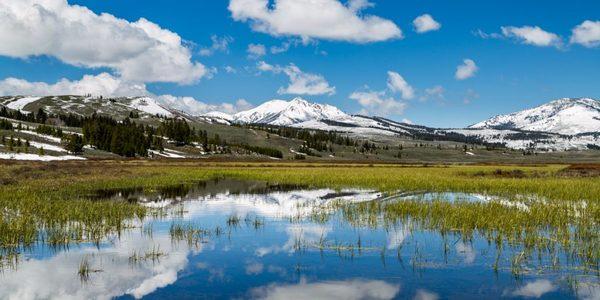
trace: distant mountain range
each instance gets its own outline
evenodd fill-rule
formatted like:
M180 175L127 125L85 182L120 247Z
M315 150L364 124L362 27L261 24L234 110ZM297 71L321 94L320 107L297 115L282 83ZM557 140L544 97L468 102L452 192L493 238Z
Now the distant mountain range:
M470 129L484 129L515 130L552 133L564 135L575 135L589 133L600 132L600 101L589 98L564 98L547 103L538 107L504 115L499 115L471 126ZM384 119L376 117L354 116L349 115L334 106L312 103L301 98L296 98L290 101L278 100L268 101L255 108L232 115L220 112L212 112L203 116L213 118L219 118L224 121L243 124L266 124L270 125L302 127L320 129L329 126L335 126L334 122L343 127L377 127L376 123L364 124L371 122ZM405 123L400 123L389 120L384 121L413 129L416 127Z
M94 112L111 115L118 118L124 118L133 110L140 112L143 119L158 115L170 117L182 117L194 121L226 125L239 124L258 124L335 131L362 138L381 138L408 137L419 140L443 140L503 145L512 149L559 150L579 150L600 147L600 101L588 98L568 98L556 100L537 107L506 115L500 115L465 128L434 128L398 122L384 118L358 115L350 115L331 105L313 103L301 98L296 98L290 101L280 100L268 101L255 108L232 115L221 112L212 112L201 115L193 115L170 108L159 101L149 97L132 97L105 99L94 97L71 96L33 97L14 96L16 97L0 97L0 104L12 109L32 111L42 108L49 112L62 113L90 114Z
M366 136L375 134L386 135L409 134L413 131L422 131L426 127L397 122L379 117L371 117L359 115L350 115L345 113L336 107L330 105L313 103L301 98L295 98L291 101L279 100L273 100L266 102L255 108L232 115L220 112L212 112L199 116L210 122L223 124L227 123L232 124L258 124L278 126L286 126L299 128L314 129L333 131L353 133L357 135Z
M469 128L519 129L519 130L547 132L568 135L574 135L586 133L600 132L600 101L588 98L563 98L534 108L521 111L506 115L500 115L474 125Z
M535 108L525 110L507 115L500 115L466 128L433 128L393 121L385 118L346 114L334 106L318 104L299 98L289 101L277 100L269 101L253 109L232 115L214 112L206 115L210 121L221 123L262 124L342 132L359 137L390 136L411 136L417 139L428 139L479 142L503 145L512 149L561 150L579 150L600 147L600 101L588 98L566 98L553 101Z

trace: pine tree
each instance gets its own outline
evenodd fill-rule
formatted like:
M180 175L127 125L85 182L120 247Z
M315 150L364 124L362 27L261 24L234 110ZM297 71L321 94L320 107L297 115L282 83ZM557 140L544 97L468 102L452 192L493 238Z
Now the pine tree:
M65 149L69 152L73 154L78 154L83 153L84 142L82 137L76 134L72 134L67 136L66 141Z
M9 121L4 119L1 119L0 122L0 129L7 130L13 130L13 127L12 122Z
M37 122L43 124L45 124L47 120L48 116L42 108L39 108L37 113L35 116L36 123Z

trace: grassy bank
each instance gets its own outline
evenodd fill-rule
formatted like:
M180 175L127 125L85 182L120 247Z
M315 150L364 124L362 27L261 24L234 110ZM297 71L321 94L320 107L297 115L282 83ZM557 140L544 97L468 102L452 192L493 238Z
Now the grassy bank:
M71 199L97 189L136 187L153 188L219 177L229 177L322 187L358 187L389 191L403 190L410 191L453 191L494 194L509 197L515 195L535 195L550 199L600 201L600 176L580 176L562 171L568 166L560 165L526 166L508 165L501 166L491 165L468 166L463 165L447 166L371 165L256 163L165 163L127 161L115 162L105 162L70 162L51 164L22 164L0 165L0 180L3 191L20 191L50 195Z

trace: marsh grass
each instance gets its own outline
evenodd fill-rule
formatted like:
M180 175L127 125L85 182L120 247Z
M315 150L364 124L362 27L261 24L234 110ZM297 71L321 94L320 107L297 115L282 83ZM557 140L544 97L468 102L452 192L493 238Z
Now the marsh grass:
M160 249L160 246L153 246L152 248L147 250L143 252L139 251L133 251L131 255L129 256L128 260L130 265L136 265L145 262L150 261L153 263L159 262L161 258L168 255Z
M89 280L91 269L89 260L88 260L86 256L80 263L79 265L78 274L82 282L86 282Z
M474 193L500 196L514 203L533 197L546 202L529 201L527 210L494 202L482 203L427 201L372 202L353 205L335 205L310 215L312 221L323 223L331 219L330 209L341 208L345 219L356 226L388 226L409 220L417 227L446 234L457 234L468 237L478 233L503 252L514 246L523 247L524 254L516 259L514 265L524 267L532 262L536 252L551 256L550 261L568 258L570 263L588 272L597 273L600 256L600 176L564 176L565 166L403 166L381 165L271 164L242 163L202 164L189 162L175 163L90 161L43 164L39 163L0 164L0 256L2 260L19 262L13 257L40 242L58 248L72 244L90 242L98 244L109 235L118 235L132 224L149 216L162 217L186 213L180 205L180 211L150 210L138 204L125 201L90 199L100 191L112 191L120 189L148 192L166 191L176 195L185 191L186 187L199 181L220 178L264 181L269 183L310 187L325 187L339 189L350 187L373 189L384 192L407 191L452 192ZM226 232L220 227L208 230L173 225L170 231L173 240L184 240L191 244L201 243L208 234L218 236ZM354 245L322 245L318 247L359 252L365 247ZM233 219L227 221L228 228L238 226L241 220ZM252 223L255 228L261 227L264 221L255 219Z
M100 269L95 269L92 267L88 256L87 255L82 258L82 259L79 265L78 271L77 273L82 283L87 283L90 279L91 274L96 273L102 272L102 270Z
M248 228L249 226L255 230L257 230L261 228L265 225L265 220L264 218L260 218L257 216L246 215L244 219L244 222Z
M189 247L198 246L202 243L206 243L206 238L212 235L213 231L204 229L192 224L188 224L172 223L170 227L169 233L172 241L177 242L182 241L186 241ZM217 229L214 230L215 235L220 235L217 233Z
M301 248L303 249L312 248L316 249L321 252L330 251L336 253L339 257L353 259L357 256L359 256L366 252L380 252L381 254L382 248L380 247L368 246L362 245L360 239L355 244L350 242L330 241L325 240L322 238L317 242L298 242L298 244L303 245ZM385 256L385 247L383 247L383 253Z
M226 222L228 227L231 228L235 228L239 226L241 219L240 217L234 214L229 216Z
M441 237L457 236L467 243L477 236L482 238L493 247L498 255L492 267L496 271L506 265L504 260L510 261L509 270L517 278L534 270L546 272L564 269L600 276L600 226L594 216L588 209L595 205L584 205L585 209L570 202L551 200L544 202L533 202L525 209L498 202L471 202L461 201L453 203L441 200L428 201L416 200L404 200L393 202L374 201L340 206L342 218L353 226L357 227L376 228L381 227L388 228L402 224L409 224L414 228L438 233ZM420 257L415 250L414 257Z

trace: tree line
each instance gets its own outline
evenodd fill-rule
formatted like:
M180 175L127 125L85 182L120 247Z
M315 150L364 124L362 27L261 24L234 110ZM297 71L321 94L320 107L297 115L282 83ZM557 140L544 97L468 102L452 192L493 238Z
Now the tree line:
M297 139L304 141L304 147L310 148L320 152L326 151L333 152L333 148L332 145L352 146L357 147L360 145L359 141L342 134L333 131L313 130L281 126L267 125L256 124L254 125L244 125L249 128L260 130L283 137Z
M90 117L83 118L82 129L84 141L98 149L110 152L127 157L144 156L148 156L148 149L154 148L158 148L162 145L162 141L158 140L160 138L153 135L151 129L148 133L144 125L139 125L127 118L120 122L110 117L94 114Z

